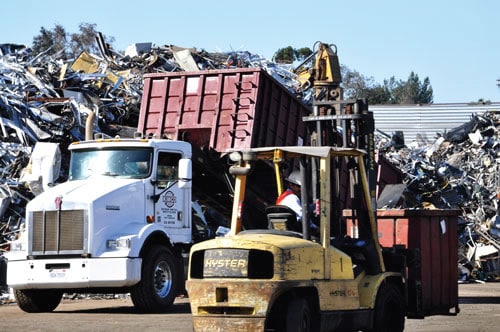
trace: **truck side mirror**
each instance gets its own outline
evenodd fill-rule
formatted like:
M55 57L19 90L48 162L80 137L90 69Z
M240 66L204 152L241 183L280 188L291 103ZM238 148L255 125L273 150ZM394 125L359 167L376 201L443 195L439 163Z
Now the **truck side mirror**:
M190 189L192 185L192 163L191 159L180 159L179 161L178 174L179 181L178 183L180 188L186 189Z

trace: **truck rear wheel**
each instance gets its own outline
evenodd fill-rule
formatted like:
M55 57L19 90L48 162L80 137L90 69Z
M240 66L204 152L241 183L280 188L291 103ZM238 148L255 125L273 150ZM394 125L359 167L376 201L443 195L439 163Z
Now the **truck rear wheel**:
M134 305L140 312L163 312L167 311L174 301L177 294L177 290L179 286L179 273L176 267L175 259L169 249L162 246L153 246L146 253L143 258L141 281L131 290L131 298Z
M311 332L311 314L310 309L308 303L305 299L301 298L294 298L288 305L287 311L286 326L286 332Z
M400 289L394 284L385 282L379 289L376 300L375 311L374 332L399 332L404 330L405 316L404 311L403 300Z
M59 291L49 290L38 290L40 289L32 290L20 290L14 289L14 295L19 308L26 312L31 313L52 312L59 304L61 300L63 293Z

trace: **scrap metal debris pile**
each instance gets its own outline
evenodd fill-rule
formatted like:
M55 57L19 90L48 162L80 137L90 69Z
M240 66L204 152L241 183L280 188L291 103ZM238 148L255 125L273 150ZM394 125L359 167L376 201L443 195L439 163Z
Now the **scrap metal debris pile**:
M53 165L53 180L59 182L66 180L69 158L66 147L72 142L85 139L86 126L109 136L132 137L138 121L142 91L142 81L144 73L166 72L249 67L261 67L295 94L299 91L300 83L286 67L278 65L259 56L246 52L211 53L173 46L152 47L151 43L132 44L123 55L114 52L102 42L102 36L97 36L100 54L82 53L74 59L66 59L61 55L35 54L23 45L0 44L0 252L8 249L8 240L17 235L24 219L24 209L27 202L50 183L41 184L30 160L36 144L46 143L43 151L51 150L52 156L58 156L58 165ZM58 152L49 147L51 143L57 147Z
M60 55L34 54L22 45L0 44L0 252L8 249L8 241L16 236L23 224L25 204L51 182L45 179L41 182L33 164L33 155L36 145L46 143L38 150L49 151L53 160L51 177L56 183L67 179L68 157L66 148L71 142L85 139L86 126L109 136L131 137L137 125L142 91L142 78L145 73L204 70L238 67L261 67L306 103L311 104L312 89L302 91L300 82L289 66L278 64L248 52L211 53L173 46L154 47L149 43L131 45L124 54L118 54L106 46L98 36L100 54L82 53L74 59L67 59ZM496 254L490 249L498 244L500 225L497 221L498 151L498 115L489 113L474 118L462 127L439 138L434 145L398 148L385 136L378 137L379 150L404 172L406 186L398 207L407 208L419 208L433 206L437 208L457 208L462 210L460 241L462 250L461 263L469 275L474 271L478 273L485 270L482 259ZM499 260L489 259L488 264Z
M499 204L500 192L500 112L488 112L473 115L469 121L451 131L440 134L433 144L423 146L413 143L406 147L397 144L397 140L381 135L378 141L379 151L404 173L404 184L391 202L389 207L410 208L458 209L462 212L459 218L459 263L460 279L465 281L471 278L479 280L500 280L500 261L499 257L500 243L500 209Z

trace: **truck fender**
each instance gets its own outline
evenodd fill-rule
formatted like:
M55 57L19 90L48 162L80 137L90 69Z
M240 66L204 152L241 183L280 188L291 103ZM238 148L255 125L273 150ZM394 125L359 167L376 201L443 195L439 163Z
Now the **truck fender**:
M165 240L164 244L167 246L173 247L173 243L172 243L170 235L166 232L164 228L159 226L155 224L148 224L140 229L137 233L137 236L135 241L135 245L132 245L130 253L130 257L139 257L142 249L149 238L153 236L160 239Z

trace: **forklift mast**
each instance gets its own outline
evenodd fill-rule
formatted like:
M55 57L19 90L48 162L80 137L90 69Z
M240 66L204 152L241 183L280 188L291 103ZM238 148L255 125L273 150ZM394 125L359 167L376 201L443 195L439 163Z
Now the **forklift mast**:
M331 170L330 177L333 181L331 204L332 222L331 233L332 237L343 237L346 233L346 225L342 222L343 210L351 209L353 215L358 219L357 230L358 236L372 243L374 250L379 247L377 235L373 233L373 225L368 221L376 219L376 177L377 171L375 157L374 130L374 122L373 113L368 110L368 104L366 99L343 99L342 79L336 46L317 42L317 50L308 60L312 67L307 71L305 63L299 66L299 74L313 89L313 103L312 114L302 117L308 131L310 146L325 146L360 149L366 152L364 159L364 174L360 174L360 167L355 167L353 162L346 157L337 157ZM319 183L317 177L318 163L314 160L309 164L301 163L301 173L313 174L310 178L303 176L303 182L312 181L309 184L310 192L302 191L303 211L308 211L307 202L316 202L318 198ZM360 197L360 179L363 175L367 177L372 211L366 211L366 205ZM367 212L372 214L373 218L368 218ZM310 218L306 214L303 219Z
M329 45L318 41L318 50L312 55L315 55L314 67L309 69L308 81L312 86L314 93L312 114L303 118L309 132L311 146L329 146L364 149L367 153L366 160L367 171L370 182L370 190L375 196L375 188L376 184L375 173L374 120L373 113L368 111L368 103L366 99L343 99L343 90L340 85L342 81L340 66L335 45ZM304 73L304 63L298 67Z

